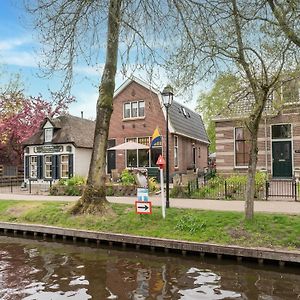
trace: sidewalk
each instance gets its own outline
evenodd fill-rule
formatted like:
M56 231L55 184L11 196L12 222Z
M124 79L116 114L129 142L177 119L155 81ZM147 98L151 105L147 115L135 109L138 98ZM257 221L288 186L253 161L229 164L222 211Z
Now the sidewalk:
M188 199L176 199L170 198L170 207L183 208L187 208L203 210L226 211L237 211L244 212L244 201L216 200ZM300 215L300 202L290 201L255 201L254 208L255 212L279 213ZM56 196L34 195L1 194L0 195L0 200L15 200L46 201L75 201L80 198L77 196ZM115 203L130 204L134 205L134 202L138 199L135 197L106 197L110 202ZM156 206L161 206L161 200L160 196L151 196L150 201Z

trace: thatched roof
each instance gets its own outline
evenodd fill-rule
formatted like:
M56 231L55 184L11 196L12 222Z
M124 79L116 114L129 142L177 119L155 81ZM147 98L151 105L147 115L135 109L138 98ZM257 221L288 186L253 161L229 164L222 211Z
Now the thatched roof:
M41 125L40 130L22 144L25 146L34 145L40 145L44 144L44 132L43 127L48 120L52 124L54 128L53 135L52 144L58 144L73 143L76 147L87 148L92 148L93 146L94 131L95 127L95 122L93 121L77 117L70 115L63 115L56 118L49 118L45 119L45 122Z

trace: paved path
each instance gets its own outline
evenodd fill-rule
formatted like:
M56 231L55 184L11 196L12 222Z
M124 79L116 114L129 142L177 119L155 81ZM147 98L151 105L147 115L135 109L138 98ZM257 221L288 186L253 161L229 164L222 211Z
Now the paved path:
M170 198L170 206L180 208L188 208L204 210L229 211L244 211L244 201L205 200L195 199L174 199ZM256 212L282 213L291 214L295 214L300 215L300 202L284 201L255 201L255 205L254 208ZM0 195L0 200L29 200L36 201L40 200L45 201L75 201L80 198L77 196L56 196L34 195L1 194ZM114 203L133 204L137 197L107 197L109 201ZM153 205L161 206L161 200L160 196L153 196L149 198Z

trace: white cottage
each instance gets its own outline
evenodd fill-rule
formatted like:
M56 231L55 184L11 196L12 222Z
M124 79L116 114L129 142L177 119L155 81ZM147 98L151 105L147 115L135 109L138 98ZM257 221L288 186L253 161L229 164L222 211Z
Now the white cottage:
M69 178L75 175L80 175L86 177L88 172L92 150L95 122L90 120L85 119L69 115L65 115L55 118L46 118L41 126L39 131L26 141L24 143L24 156L25 182L31 180L41 182L56 180L63 178Z

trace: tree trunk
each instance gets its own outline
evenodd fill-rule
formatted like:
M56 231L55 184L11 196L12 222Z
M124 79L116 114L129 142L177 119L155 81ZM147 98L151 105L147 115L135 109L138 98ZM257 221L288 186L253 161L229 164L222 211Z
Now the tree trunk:
M109 210L109 206L106 197L106 188L105 184L106 180L106 157L107 143L110 120L113 109L113 96L115 88L115 78L117 66L117 61L119 38L121 11L121 0L110 0L108 16L108 32L107 37L106 60L99 88L99 96L97 102L97 108L94 142L87 183L82 196L72 209L73 214L74 213L106 214Z
M265 87L255 95L258 99L256 99L256 107L253 112L250 116L248 124L248 128L250 132L250 137L251 145L249 161L248 166L248 175L246 188L245 203L245 220L252 220L254 216L254 208L255 186L255 179L257 163L258 147L258 143L257 139L258 137L259 123L260 123L263 110L264 110L268 95L268 88Z
M245 203L245 218L248 220L252 220L254 216L254 206L255 184L255 178L257 162L257 156L258 150L257 145L257 141L258 125L257 128L253 128L253 130L251 134L250 135L251 143L251 147L249 160L248 169L248 175L246 188Z

